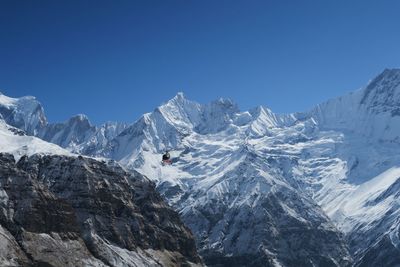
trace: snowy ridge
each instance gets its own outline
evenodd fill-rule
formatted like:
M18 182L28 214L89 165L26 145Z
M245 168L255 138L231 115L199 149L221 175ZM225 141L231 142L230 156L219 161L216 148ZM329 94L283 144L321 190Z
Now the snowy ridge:
M400 96L400 69L387 69L370 82L366 87L350 94L334 99L328 101L319 105L308 114L316 119L319 124L321 129L327 129L343 131L351 131L359 135L377 140L400 142L400 114L399 110Z
M49 154L64 155L73 156L72 153L62 148L57 145L46 142L38 138L32 136L28 136L20 130L8 125L2 120L0 118L0 152L8 153L13 154L16 160L25 155L30 156L36 154Z

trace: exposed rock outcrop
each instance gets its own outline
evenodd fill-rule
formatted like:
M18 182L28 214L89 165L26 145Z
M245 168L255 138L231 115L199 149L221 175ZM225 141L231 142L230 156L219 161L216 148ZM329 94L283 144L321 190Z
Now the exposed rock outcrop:
M154 184L138 173L129 174L116 164L103 162L81 157L51 156L36 155L29 157L24 156L17 163L11 154L0 154L0 246L8 249L0 252L1 266L187 266L201 264L192 235L182 223L177 213L166 205L154 188Z

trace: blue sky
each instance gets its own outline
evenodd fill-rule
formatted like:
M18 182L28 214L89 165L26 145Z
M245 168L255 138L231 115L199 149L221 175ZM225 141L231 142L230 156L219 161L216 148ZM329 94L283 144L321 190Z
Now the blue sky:
M306 110L325 100L360 88L385 68L400 67L400 0L360 1L325 0L229 1L154 0L146 1L24 1L2 0L0 4L0 92L13 97L33 94L41 101L51 122L62 121L78 113L87 114L93 123L99 123L109 120L131 122L181 91L190 99L205 103L220 97L232 98L243 110L260 105L265 105L280 113Z

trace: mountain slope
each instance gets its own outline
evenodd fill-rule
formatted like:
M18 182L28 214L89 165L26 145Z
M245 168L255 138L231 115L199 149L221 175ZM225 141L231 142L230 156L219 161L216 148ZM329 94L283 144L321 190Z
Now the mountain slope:
M0 118L0 152L4 152L12 154L17 159L25 155L31 155L39 153L42 154L55 154L72 156L72 153L54 144L49 143L35 137L26 135L24 131L11 126L7 124L2 120Z
M394 141L398 143L400 140L400 114L399 110L400 96L400 69L386 69L369 83L365 88L341 97L330 100L317 106L308 116L313 116L318 122L321 129L329 129L352 132L363 137L386 141Z
M183 266L198 266L202 265L196 251L195 242L190 231L180 221L179 215L166 205L149 180L137 172L127 172L114 161L106 162L74 155L58 146L24 134L24 132L11 126L0 119L0 266Z
M400 136L399 117L396 111L396 102L399 106L400 84L400 70L393 69L384 71L369 83L365 88L354 93L337 99L333 99L319 106L313 112L321 129L328 129L337 139L332 147L325 149L330 158L318 158L318 164L309 165L313 161L309 159L304 161L308 167L314 167L311 180L318 184L320 188L314 191L315 198L321 205L339 228L346 234L350 248L356 260L356 266L374 266L372 259L379 260L381 266L394 266L399 263L397 256L400 248L397 239L399 235L398 222L400 218L398 201L400 196L397 192L399 177L400 158L398 154L400 147ZM314 155L313 151L309 151L308 155Z

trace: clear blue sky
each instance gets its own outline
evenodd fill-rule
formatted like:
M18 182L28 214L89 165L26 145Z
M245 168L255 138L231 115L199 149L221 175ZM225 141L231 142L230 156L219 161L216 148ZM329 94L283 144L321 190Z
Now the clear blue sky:
M324 0L228 1L169 0L131 1L44 1L26 1L1 0L0 5L0 91L10 96L34 95L41 101L50 121L63 121L75 114L84 113L96 124L109 120L131 122L175 95L177 91L183 91L188 98L204 103L220 97L232 98L243 110L259 105L265 105L280 113L306 110L320 102L359 88L384 69L400 66L400 1L393 0L359 1Z

